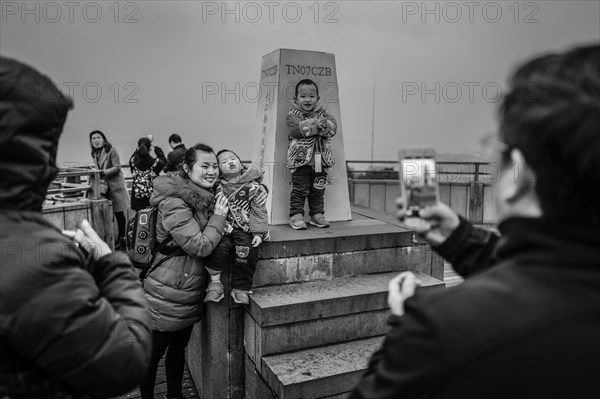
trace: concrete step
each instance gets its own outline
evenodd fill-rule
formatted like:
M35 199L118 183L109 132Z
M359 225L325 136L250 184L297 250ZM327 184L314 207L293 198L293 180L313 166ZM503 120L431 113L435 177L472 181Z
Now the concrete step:
M270 226L272 240L261 245L259 253L259 260L253 283L254 287L320 280L376 273L407 270L418 271L441 279L443 275L443 261L425 243L416 243L412 232L389 222L363 217L357 220L331 223L331 227L326 229L311 228L304 231L296 231L287 226Z
M314 348L292 353L267 356L262 359L263 375L267 383L277 395L278 399L294 399L301 398L305 399L333 397L345 397L357 383L365 370L372 353L380 347L383 337L372 338L332 345L326 347Z
M263 356L386 334L389 314L387 302L388 282L397 274L394 272L296 284L255 289L245 315L244 342L247 354L257 365ZM425 274L417 273L422 282L421 290L429 290L444 289L444 283Z

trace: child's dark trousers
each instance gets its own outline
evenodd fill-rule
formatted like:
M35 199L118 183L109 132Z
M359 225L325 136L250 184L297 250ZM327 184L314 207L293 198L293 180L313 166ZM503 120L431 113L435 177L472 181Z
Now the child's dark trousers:
M251 289L253 277L255 272L258 259L258 247L252 247L252 242L253 234L240 229L234 228L230 234L222 237L220 242L206 260L206 267L216 271L223 272L228 265L232 262L231 277L231 287L237 289L248 291Z
M316 172L312 166L305 165L297 168L291 175L292 181L292 189L290 195L290 211L289 216L300 214L304 215L304 208L306 199L308 199L309 213L311 216L318 213L324 214L324 195L327 178L327 172Z

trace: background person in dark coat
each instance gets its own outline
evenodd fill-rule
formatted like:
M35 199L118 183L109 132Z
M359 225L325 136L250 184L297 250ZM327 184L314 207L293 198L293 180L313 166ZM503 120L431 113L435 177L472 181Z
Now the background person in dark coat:
M186 148L182 141L181 137L177 134L173 133L169 138L169 144L172 149L167 156L167 162L163 170L165 172L173 172L181 170L184 159L185 158Z
M16 61L0 57L0 347L0 397L29 398L77 398L84 397L105 398L125 393L134 387L144 375L148 366L151 347L150 319L141 286L125 254L112 252L85 220L77 231L64 234L44 218L41 211L47 188L58 172L55 160L58 142L71 103L48 79L29 67Z
M150 206L149 200L153 192L153 179L159 175L163 167L166 163L166 159L164 153L160 147L154 146L149 136L139 139L137 148L129 160L129 164L132 176L131 201L131 207L135 212Z
M351 395L351 399L374 398L600 398L600 350L600 204L597 193L600 180L600 45L537 58L520 67L511 80L511 90L502 102L499 141L495 147L502 172L496 183L495 191L501 236L474 227L441 204L422 210L418 218L404 218L404 203L398 213L406 225L421 235L467 279L463 284L435 294L419 294L413 274L402 274L390 282L389 302L393 313L389 322L391 328L380 350L373 355L367 371Z

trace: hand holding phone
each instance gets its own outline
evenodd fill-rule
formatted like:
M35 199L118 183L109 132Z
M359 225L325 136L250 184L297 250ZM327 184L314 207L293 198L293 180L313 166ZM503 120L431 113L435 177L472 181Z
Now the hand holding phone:
M399 274L389 282L388 304L392 313L397 316L402 316L404 313L404 303L406 300L414 295L417 289L421 284L420 280L416 278L415 274L407 271Z
M408 147L399 150L399 169L401 196L402 200L405 205L405 213L406 217L417 217L419 210L429 206L433 206L439 202L439 193L436 175L436 170L435 149L428 147Z
M102 240L91 226L87 220L83 220L75 231L65 230L62 231L63 235L73 239L76 244L86 253L86 257L90 254L96 260L113 252L108 245Z

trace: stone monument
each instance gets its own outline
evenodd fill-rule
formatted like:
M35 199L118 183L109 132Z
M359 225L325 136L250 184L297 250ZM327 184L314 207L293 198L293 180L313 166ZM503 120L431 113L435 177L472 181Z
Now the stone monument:
M334 116L337 122L337 133L333 138L333 152L336 164L329 169L328 182L325 191L325 216L330 221L339 221L350 220L351 216L343 140L343 132L339 101L335 57L332 53L286 49L279 49L262 57L260 88L256 121L254 150L252 161L260 165L265 172L263 183L269 188L267 207L269 214L269 223L272 225L289 223L289 198L291 186L291 172L286 166L288 145L289 141L286 128L286 117L295 94L295 86L301 79L310 79L316 82L319 89L320 101L328 112ZM304 219L308 218L307 211Z

